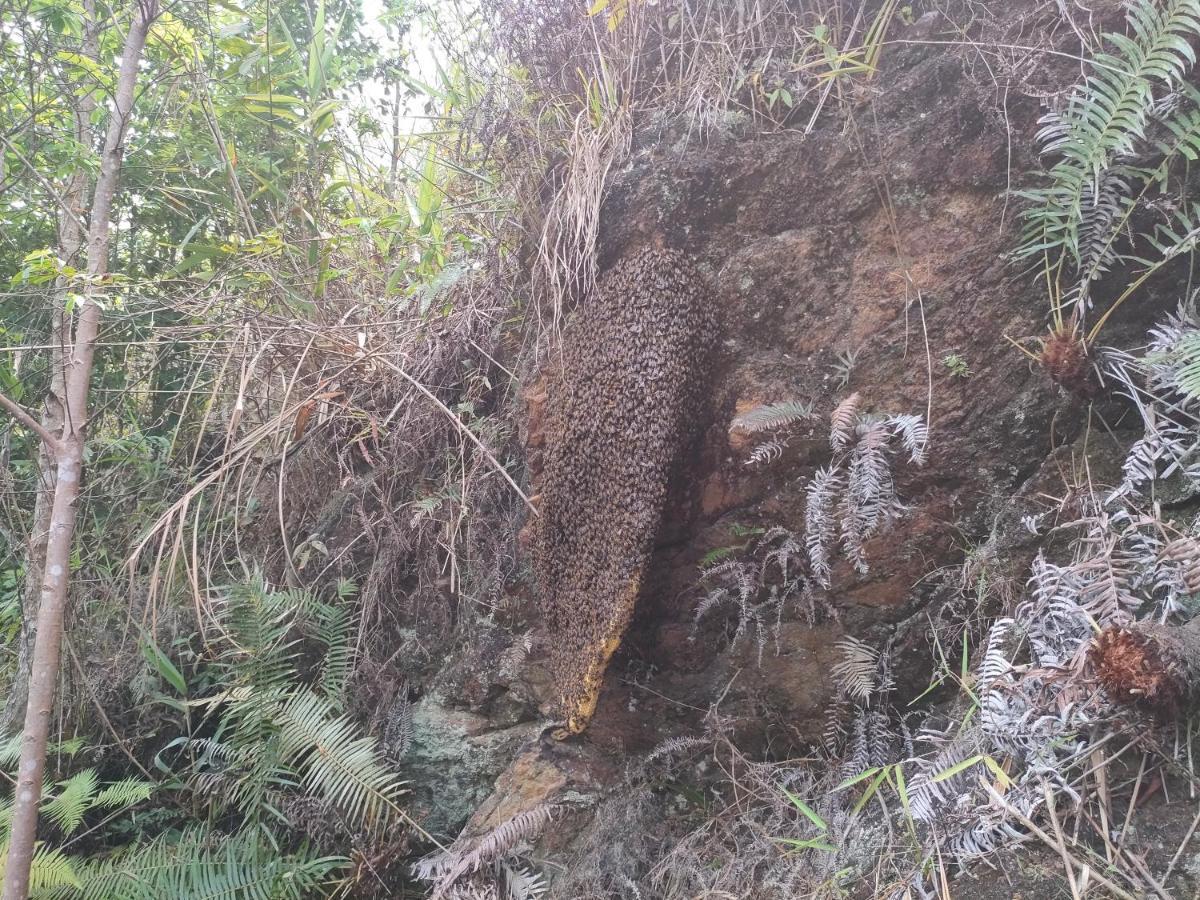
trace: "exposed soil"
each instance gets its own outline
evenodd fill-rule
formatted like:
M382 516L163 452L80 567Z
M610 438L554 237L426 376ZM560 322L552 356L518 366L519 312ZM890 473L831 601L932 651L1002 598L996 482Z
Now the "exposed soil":
M655 242L688 252L711 284L723 323L703 435L678 477L630 631L611 666L590 730L564 745L539 735L503 745L479 771L504 771L466 827L473 834L496 826L513 813L550 800L570 811L542 843L549 856L577 847L596 802L619 785L626 762L671 737L697 733L714 703L743 747L781 755L819 740L835 690L829 672L844 634L896 650L899 703L936 703L942 695L927 690L938 622L993 613L1022 587L1038 543L1019 520L1043 510L1042 496L1064 497L1086 456L1097 479L1114 470L1122 440L1087 432L1089 406L1034 367L1006 338L1029 345L1046 332L1046 305L1034 280L1007 259L1019 226L1012 181L1033 167L1040 93L1073 82L1078 67L1046 57L1003 57L928 42L888 47L881 74L831 109L816 132L713 138L707 146L689 146L669 133L641 147L612 185L603 214L602 269ZM806 478L829 461L828 413L854 391L867 411L926 415L932 432L929 462L897 471L899 495L910 509L900 523L868 543L868 575L839 560L813 622L791 609L768 639L761 663L754 639L731 645L731 624L716 616L695 627L699 564L710 552L744 544L746 529L780 527L802 532ZM535 653L518 676L481 678L460 661L444 669L431 693L439 704L467 707L507 729L553 707L554 690ZM1067 896L1056 857L1039 851L1004 862L1007 872L972 873L960 890L978 898ZM755 437L729 430L735 415L762 403L811 400L817 418L788 430L782 456L765 465L746 465ZM981 14L972 31L994 42L1023 43L1022 34L1050 35L1073 53L1079 46L1052 4L1023 2ZM1135 819L1169 860L1194 813L1174 789L1170 807L1151 796ZM528 458L537 492L544 384L526 388ZM917 41L949 41L961 33L934 12L920 17L897 37ZM1143 302L1108 329L1111 342L1140 333L1165 302ZM1119 434L1124 409L1111 397L1099 396L1092 407ZM986 569L988 591L963 588ZM1096 3L1097 24L1118 9Z

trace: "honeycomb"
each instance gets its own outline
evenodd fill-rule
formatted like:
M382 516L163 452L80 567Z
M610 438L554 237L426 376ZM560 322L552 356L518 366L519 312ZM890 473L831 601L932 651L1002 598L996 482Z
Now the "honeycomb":
M533 541L533 563L551 667L558 690L567 735L584 731L594 713L606 667L629 625L662 515L670 476L693 435L716 337L716 319L709 294L684 255L670 250L648 247L620 260L601 280L593 296L576 311L564 330L560 374L549 382L540 512Z

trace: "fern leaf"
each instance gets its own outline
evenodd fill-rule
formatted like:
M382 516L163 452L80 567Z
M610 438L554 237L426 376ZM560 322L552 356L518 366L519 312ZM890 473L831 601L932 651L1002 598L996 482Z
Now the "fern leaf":
M781 428L812 416L813 403L800 401L788 401L777 403L761 405L741 414L734 419L731 427L749 433L753 433Z
M865 701L875 691L876 685L875 677L879 658L876 650L854 637L846 636L837 645L842 658L830 670L840 693L860 701Z
M405 754L411 742L414 730L413 707L409 695L409 684L406 679L401 684L389 710L383 734L383 745L390 760L398 760ZM513 645L519 647L519 643Z
M96 795L94 806L115 810L123 810L148 799L156 786L152 783L136 779L127 779L122 781L112 783L108 785Z
M352 619L347 605L321 604L318 620L317 638L324 650L320 671L319 682L322 694L340 704L354 665L354 643L352 639Z
M808 486L806 496L805 523L805 539L811 568L814 576L823 587L829 588L831 571L831 549L834 544L836 535L836 521L834 512L837 496L844 486L844 481L840 473L830 467L817 470Z
M331 874L345 866L345 860L337 857L314 858L299 854L286 854L268 846L254 835L246 832L232 836L210 835L202 829L191 829L175 841L165 836L92 865L83 875L79 900L162 900L169 897L181 900L209 900L243 898L250 900L302 900L317 893L321 885Z
M664 740L643 759L647 764L666 757L672 756L704 746L711 746L711 739L698 737L677 736Z
M1015 623L1011 618L1000 618L995 621L990 628L985 652L977 671L977 682L984 691L990 689L1011 670L1011 665L1004 651L1004 645L1009 631Z
M847 486L840 505L840 512L843 549L859 573L865 574L868 570L864 552L864 544L893 513L896 505L895 488L887 452L887 444L890 433L885 419L860 424L857 428L859 437L851 455L847 480Z
M414 873L424 880L436 880L430 900L442 900L450 889L463 877L479 870L482 866L500 859L520 843L539 835L551 818L555 807L551 804L541 804L518 813L480 838L466 842L460 846L458 842L447 850L419 862L414 868Z
M282 761L296 768L305 787L341 810L351 821L372 829L386 823L391 817L402 791L402 783L384 764L375 738L363 735L357 725L349 719L335 715L329 701L307 690L297 690L280 711L280 753Z
M543 875L521 866L509 865L502 864L501 868L504 875L504 880L506 895L506 900L537 900L548 891L549 886Z
M889 417L888 424L900 439L912 463L919 466L926 462L929 437L928 427L922 416L911 414L904 414Z
M855 392L840 402L831 415L831 425L830 440L831 448L836 451L843 451L848 447L854 436L854 426L858 419L860 399L859 393Z
M61 895L72 889L79 889L82 885L77 873L77 862L59 849L39 845L35 850L30 867L29 879L30 897ZM0 882L4 878L9 849L9 841L7 834L0 843Z
M751 451L745 463L746 466L767 465L779 458L782 454L786 442L779 440L770 440L759 444Z
M64 834L69 835L81 824L86 813L95 802L98 784L98 778L94 769L89 768L81 771L65 781L60 783L58 793L41 807L42 813L56 825Z
M1071 94L1063 110L1044 117L1038 137L1045 152L1061 157L1049 172L1050 186L1022 193L1033 204L1025 213L1026 224L1018 255L1026 258L1043 252L1067 254L1077 269L1084 270L1087 264L1080 246L1081 226L1088 216L1104 217L1114 211L1104 196L1104 176L1118 160L1129 157L1144 138L1154 104L1153 89L1175 90L1196 58L1188 41L1200 34L1200 0L1168 0L1160 7L1152 0L1136 0L1128 5L1127 19L1132 37L1112 33L1104 36L1113 52L1096 54L1091 72ZM1099 221L1090 228L1094 238L1107 230Z

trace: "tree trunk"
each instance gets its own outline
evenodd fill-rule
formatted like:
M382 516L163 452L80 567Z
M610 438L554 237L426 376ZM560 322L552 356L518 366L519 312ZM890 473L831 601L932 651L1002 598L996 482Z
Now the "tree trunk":
M112 115L108 125L91 210L87 247L87 273L73 338L64 349L64 418L61 435L51 446L57 478L51 510L34 644L2 900L24 900L28 894L30 868L35 848L37 819L51 715L54 706L68 586L71 550L82 469L91 375L101 316L100 294L107 267L111 229L110 218L122 160L124 139L132 112L138 69L149 28L157 12L156 0L137 0L123 47Z
M38 482L32 519L26 544L24 584L21 597L22 617L17 647L18 656L15 674L0 717L0 736L11 734L26 708L33 645L36 637L36 620L56 484L56 461L51 447L41 441L35 463ZM66 296L70 286L67 278L60 276L56 281L52 302L52 322L48 343L50 347L50 386L41 417L41 425L52 434L61 435L65 418L65 385L64 354ZM64 191L58 217L58 245L60 259L68 266L81 267L85 235L83 222L89 185L87 169L81 165L72 175ZM94 138L91 120L96 105L93 91L78 98L74 108L75 136L79 148L92 148ZM92 60L98 59L99 28L93 0L85 0L83 55Z
M1144 707L1162 715L1175 715L1197 704L1200 699L1200 616L1181 626L1139 623L1126 627L1111 627L1101 632L1089 652L1100 681L1112 699Z

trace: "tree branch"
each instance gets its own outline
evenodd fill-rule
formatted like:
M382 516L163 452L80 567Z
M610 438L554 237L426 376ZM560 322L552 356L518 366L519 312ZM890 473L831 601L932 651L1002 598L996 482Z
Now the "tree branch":
M81 231L87 232L87 225L80 217L78 211L72 208L66 199L54 186L19 149L3 136L0 134L0 140L10 151L14 153L29 172L38 180L57 203L65 214L73 220Z
M18 422L34 432L46 443L51 450L56 450L60 440L40 424L32 414L23 407L2 393L0 393L0 406L7 410Z

